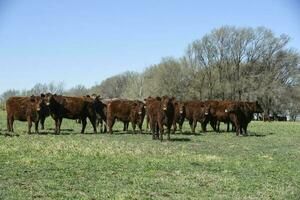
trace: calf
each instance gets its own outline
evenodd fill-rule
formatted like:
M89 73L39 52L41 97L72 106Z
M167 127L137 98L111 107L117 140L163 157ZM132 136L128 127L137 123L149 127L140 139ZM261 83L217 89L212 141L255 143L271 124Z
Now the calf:
M42 93L41 97L36 96L26 97L11 97L6 101L7 121L7 130L10 132L14 132L13 124L15 119L16 120L23 121L27 121L28 123L28 132L30 135L31 131L32 123L33 121L35 124L35 132L38 133L38 124L42 116L44 118L43 114L46 109L46 105L44 101L44 96Z

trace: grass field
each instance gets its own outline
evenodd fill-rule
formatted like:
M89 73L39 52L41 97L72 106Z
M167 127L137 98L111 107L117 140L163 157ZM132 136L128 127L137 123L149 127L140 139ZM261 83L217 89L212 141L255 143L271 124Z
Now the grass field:
M61 135L53 135L53 121L50 117L46 119L46 130L40 134L26 135L27 123L18 122L14 124L16 135L11 137L5 136L6 122L5 112L0 112L0 199L163 199L300 199L300 123L280 122L265 123L261 122L252 122L249 129L252 136L246 137L238 137L231 133L221 133L209 132L205 134L190 135L187 123L184 128L185 134L171 135L172 141L166 142L153 141L149 134L126 134L120 131L113 135L105 134L93 134L90 124L86 134L79 134L81 125L65 119L62 126L63 130ZM122 125L118 124L115 128L121 130Z

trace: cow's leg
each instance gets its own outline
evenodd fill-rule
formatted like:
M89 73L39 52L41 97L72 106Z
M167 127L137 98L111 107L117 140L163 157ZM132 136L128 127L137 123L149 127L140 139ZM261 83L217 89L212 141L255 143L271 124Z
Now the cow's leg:
M206 124L207 123L203 122L201 124L202 131L205 132L206 132Z
M103 123L104 129L104 131L102 132L106 133L107 131L107 125L105 121L103 122L104 124Z
M107 120L107 124L110 135L111 134L113 133L112 129L115 122L115 119L111 118L112 119Z
M138 125L140 132L140 134L143 134L142 127L142 123L139 123Z
M11 124L10 120L11 122L11 117L7 116L7 131L10 132L12 131Z
M35 121L35 133L38 134L39 132L38 128L39 122L38 120L36 123Z
M192 133L195 134L195 129L197 124L197 120L194 119L192 125Z
M192 132L193 129L193 120L189 120L189 124Z
M215 120L211 120L210 123L211 126L216 133L217 130L216 125L216 121Z
M136 127L136 123L135 122L131 122L133 131L133 134L137 133L135 131Z
M162 123L160 122L158 123L159 131L159 137L160 141L163 141L164 128Z
M28 126L28 134L31 134L32 121L30 117L27 118Z
M44 130L44 127L45 117L42 117L40 118L41 130Z
M183 123L179 123L179 126L180 134L182 134L182 127Z
M13 116L10 116L8 120L9 132L14 132L14 130L13 126L14 120Z
M58 118L54 119L55 121L55 134L58 134L58 123L59 119Z
M96 135L97 131L97 124L96 126L97 122L97 118L95 117L89 117L89 121L91 122L93 129L93 131Z
M150 120L149 122L151 131L152 133L152 139L155 140L156 138L156 122L155 124L154 120Z
M176 121L174 122L173 123L173 132L172 132L174 135L177 129Z
M87 122L86 118L82 118L81 120L82 126L81 134L83 134L84 133Z
M227 121L227 132L229 132L230 126L230 122Z
M170 135L171 129L171 125L167 127L169 128L167 129L168 133L167 132L168 136L167 134L167 140L170 140Z
M97 128L100 124L100 133L103 133L103 120L102 119L98 119L97 122Z
M146 131L148 131L149 127L149 123L151 126L150 122L150 119L147 115L146 118ZM151 127L150 128L151 130Z

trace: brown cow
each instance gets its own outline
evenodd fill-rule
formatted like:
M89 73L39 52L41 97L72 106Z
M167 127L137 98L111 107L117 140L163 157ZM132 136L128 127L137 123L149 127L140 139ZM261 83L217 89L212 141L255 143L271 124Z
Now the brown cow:
M253 118L253 114L262 112L262 109L258 102L252 102L230 101L207 101L206 103L210 105L210 109L211 121L212 126L217 126L216 128L218 132L219 130L219 124L220 122L224 122L228 124L229 124L230 121L236 129L236 134L238 135L242 134L244 129L245 134L247 134L247 127L250 122ZM227 125L227 130L228 132L229 128Z
M181 134L182 132L182 126L184 122L186 113L185 108L184 102L180 101L176 101L172 102L174 103L174 109L175 109L173 125L173 135L176 132L177 126L176 124L178 123L179 125L179 129Z
M38 124L40 120L40 116L44 117L43 114L46 109L46 105L44 101L44 96L42 93L41 97L36 96L26 97L11 97L6 101L7 121L7 130L10 132L14 132L13 124L15 119L16 120L23 121L27 121L28 123L28 134L32 133L31 132L32 122L36 123L35 124L35 133L38 133Z
M72 97L59 95L53 94L55 95L49 94L47 95L48 99L47 105L49 106L50 113L52 117L55 121L55 133L59 135L60 131L61 125L63 118L72 119L77 120L75 119L80 119L82 124L82 128L81 133L84 133L85 129L87 123L86 118L90 118L89 119L93 127L95 133L97 132L96 127L96 112L93 100L91 98L87 97L86 98L80 97Z
M189 101L184 101L185 108L186 114L186 118L189 122L189 124L191 128L192 133L195 133L195 129L197 124L197 122L200 122L201 123L202 131L205 132L206 132L206 124L208 123L209 119L209 108L204 102L197 100L193 100Z
M164 129L164 125L167 126L168 140L170 140L170 135L171 127L174 121L174 106L173 102L175 98L170 98L167 96L163 96L165 97L162 97L161 101L157 99L151 101L147 107L147 111L149 116L149 120L150 126L152 133L152 138L154 139L158 139L163 140Z
M126 132L129 122L131 122L134 134L135 133L135 129L137 124L139 128L141 133L142 133L142 126L145 114L145 112L144 103L140 101L125 100L117 99L119 100L115 100L108 102L107 107L107 125L110 133L112 134L113 132L112 128L116 120L121 120L124 124L124 129Z
M146 113L146 129L148 132L150 118L148 113L149 113L147 110L149 105L156 100L159 101L161 101L161 97L158 97L154 98L150 96L146 99L144 99L145 103Z
M239 134L241 125L238 116L240 112L240 105L235 101L224 101L210 100L205 102L209 107L210 119L210 123L214 130L216 131L220 131L219 126L220 128L220 122L228 123L227 124L227 131L229 131L229 123L231 122L236 129L237 135Z

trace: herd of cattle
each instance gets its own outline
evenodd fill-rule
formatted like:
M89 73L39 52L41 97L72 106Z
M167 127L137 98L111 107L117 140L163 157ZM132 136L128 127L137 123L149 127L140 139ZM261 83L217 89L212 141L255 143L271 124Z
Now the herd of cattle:
M84 133L88 118L92 125L95 133L97 132L97 126L101 123L101 132L106 132L106 126L109 133L113 133L113 127L116 120L124 122L124 131L127 131L129 122L131 122L134 134L137 125L141 133L144 119L146 116L147 129L150 127L153 139L158 139L163 140L163 134L166 127L167 137L169 140L171 131L175 133L178 123L180 132L182 131L182 125L186 119L191 127L191 132L194 133L198 121L201 125L202 131L205 132L208 124L216 131L219 131L221 122L227 123L227 131L229 131L230 122L238 135L247 135L247 126L253 118L253 113L262 113L263 109L258 102L226 101L209 100L207 101L191 100L187 101L179 101L175 98L166 96L153 98L149 97L142 102L138 100L114 99L102 99L98 96L94 95L90 96L74 97L51 94L49 93L38 96L24 97L11 97L6 101L7 121L7 127L8 131L13 132L13 120L28 121L28 133L31 133L32 122L35 124L35 132L38 133L38 126L39 122L44 130L44 122L46 117L51 116L55 122L55 133L59 135L63 118L80 120L82 126L81 133Z

